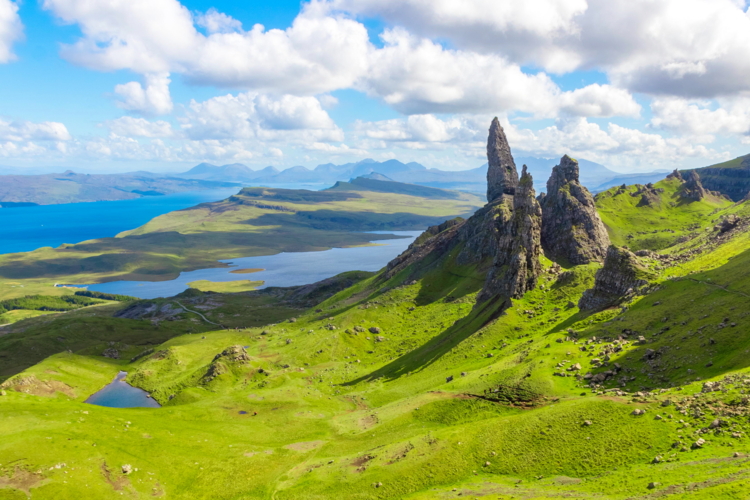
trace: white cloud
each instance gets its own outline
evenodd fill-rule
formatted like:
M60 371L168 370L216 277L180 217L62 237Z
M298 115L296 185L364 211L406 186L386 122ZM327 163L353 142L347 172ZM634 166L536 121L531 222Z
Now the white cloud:
M83 37L74 44L63 46L62 55L75 64L102 71L129 69L141 74L181 73L189 80L201 84L308 95L350 86L366 69L368 51L370 47L366 28L360 23L341 16L328 16L316 3L307 5L287 30L267 30L260 24L245 32L230 17L212 11L196 20L209 28L208 36L199 32L189 11L176 0L135 0L112 2L94 2L83 0L44 0L43 6L65 22L80 25Z
M736 98L719 100L718 105L714 110L710 102L702 101L694 102L677 98L663 98L652 101L651 108L654 116L651 120L651 124L656 127L676 132L687 136L700 137L707 142L713 141L713 134L739 135L746 137L750 132L750 98Z
M0 119L0 140L17 142L26 141L66 141L72 139L64 124L57 122L50 122L48 121L37 123L26 121L17 121L11 122Z
M145 75L145 87L138 82L131 82L124 84L116 85L115 92L119 97L117 104L120 108L146 115L158 115L170 113L173 109L173 105L169 89L170 79L168 73L161 73L157 74L149 74Z
M124 137L168 138L174 134L170 123L162 120L156 121L149 121L143 118L137 118L126 116L106 122L105 125L113 134Z
M592 84L588 86L561 94L557 104L565 114L581 117L602 117L623 116L636 117L640 115L641 107L627 91L607 85Z
M563 47L556 47L551 41L578 36L579 30L575 20L587 10L587 0L466 0L459 2L452 0L329 0L329 7L333 10L339 10L367 16L378 16L392 24L404 27L421 36L453 40L459 47L486 53L498 53L501 48L503 55L520 62L543 61L545 68L563 71L576 66L581 61L575 53Z
M191 101L181 127L191 139L239 139L321 141L343 141L343 132L336 125L315 97L281 96L272 96L249 92L236 95L229 94L212 98L202 102Z
M6 63L15 59L12 49L13 44L23 38L23 25L18 14L18 5L14 2L10 0L0 0L0 63Z
M242 31L242 23L239 21L223 13L218 12L215 8L210 8L206 13L195 15L195 23L199 26L204 27L209 34L218 33L229 33Z
M553 73L564 73L579 69L605 71L617 86L638 92L689 97L713 97L750 92L750 81L746 76L750 71L750 22L746 2L735 0L508 0L504 1L480 0L329 0L329 8L366 16L377 16L422 36L449 40L457 48L501 56L514 64L538 66Z
M703 158L713 160L726 159L728 154L707 148L688 138L666 138L658 134L648 133L611 123L603 130L598 124L589 122L584 117L559 121L555 125L538 130L520 129L510 123L506 129L509 141L514 149L536 156L549 157L561 156L565 154L581 157L623 170L644 170L681 167L687 158Z

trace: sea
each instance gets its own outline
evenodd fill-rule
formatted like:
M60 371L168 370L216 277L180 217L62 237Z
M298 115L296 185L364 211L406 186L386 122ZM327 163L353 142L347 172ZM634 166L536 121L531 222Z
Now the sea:
M137 228L153 218L166 213L191 207L201 203L222 200L238 192L240 187L227 189L205 190L178 193L160 196L147 196L135 199L127 200L0 208L0 253L10 253L31 251L43 247L57 247L65 243L71 244L92 239L115 236L121 232Z

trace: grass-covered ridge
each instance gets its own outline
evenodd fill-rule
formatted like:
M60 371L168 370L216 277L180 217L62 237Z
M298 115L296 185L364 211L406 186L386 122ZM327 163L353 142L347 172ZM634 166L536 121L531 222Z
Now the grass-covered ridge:
M644 190L635 186L607 191L595 200L614 242L638 250L648 287L621 306L593 314L581 312L576 305L583 292L592 286L599 264L562 268L544 258L538 286L499 315L497 303L475 304L486 274L486 263L463 265L457 262L460 246L391 274L351 273L317 286L223 294L191 291L174 298L75 311L61 318L24 320L0 339L0 360L26 359L6 372L5 395L0 397L0 498L120 497L321 499L326 498L608 498L743 498L750 484L747 462L750 403L749 328L750 206L712 197L694 203L680 199L678 181L668 180ZM82 404L88 395L111 380L120 369L128 372L128 381L151 392L163 408L118 410ZM175 312L180 304L227 328L219 329L190 311ZM109 347L119 350L118 360L101 356ZM306 200L274 202L302 205Z

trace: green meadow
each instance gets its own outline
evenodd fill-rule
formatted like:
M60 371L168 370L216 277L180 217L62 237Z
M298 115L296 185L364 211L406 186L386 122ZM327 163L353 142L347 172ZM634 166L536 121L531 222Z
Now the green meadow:
M280 499L589 498L744 499L750 489L750 309L750 235L743 225L724 234L718 226L728 215L750 220L750 206L716 197L686 203L679 195L679 181L664 180L649 204L642 204L634 186L599 193L595 201L614 243L645 251L640 259L649 278L648 290L620 306L592 314L578 310L578 298L592 285L599 264L559 268L545 258L539 286L499 315L497 303L476 304L487 270L457 263L458 247L435 262L420 262L389 278L383 273L349 273L319 285L285 290L220 289L203 283L177 297L150 301L116 301L17 321L0 334L3 392L0 404L0 499L133 498ZM349 223L300 205L312 203L303 192L268 194L245 190L240 198L164 216L116 240L173 232L186 235L206 221L206 232L246 221L247 232L275 226L332 235L334 225ZM126 370L128 383L148 391L162 408L114 409L83 403L121 372ZM355 204L372 207L381 194L369 191L360 198L314 202L348 214ZM403 210L387 192L376 210L399 217ZM425 201L420 216L439 217L446 204ZM611 371L616 366L617 375L592 386L587 376ZM118 352L116 359L102 355L110 348ZM366 219L381 224L380 214ZM259 214L248 220L246 210Z

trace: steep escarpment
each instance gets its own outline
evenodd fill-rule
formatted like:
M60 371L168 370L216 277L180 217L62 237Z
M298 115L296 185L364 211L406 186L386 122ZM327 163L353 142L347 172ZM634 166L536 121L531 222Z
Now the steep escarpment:
M495 117L490 128L487 146L488 167L487 178L487 199L490 203L504 195L514 195L518 182L518 175L515 163L506 137L497 117Z
M750 155L746 155L723 163L694 170L698 173L702 185L705 189L723 194L736 202L744 199L750 190Z
M648 281L644 279L647 273L646 269L640 264L637 257L626 248L619 248L613 245L608 248L603 268L596 272L594 288L585 291L578 304L581 311L597 311L617 305L633 294L640 288L648 284Z
M547 184L547 193L541 200L542 213L541 242L546 254L553 260L564 260L577 265L603 260L609 244L609 237L595 206L593 197L589 191L580 184L578 162L566 155L561 160L560 164L553 168L552 174Z

